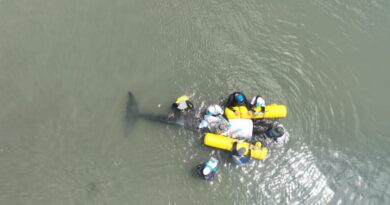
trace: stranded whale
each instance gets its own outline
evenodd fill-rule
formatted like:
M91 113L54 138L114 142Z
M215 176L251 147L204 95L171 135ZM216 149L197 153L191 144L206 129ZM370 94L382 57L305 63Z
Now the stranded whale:
M178 112L170 115L161 115L148 113L144 113L139 111L137 102L132 92L128 92L128 101L126 109L126 121L129 127L133 127L138 119L144 119L159 123L167 124L176 126L184 128L190 130L195 131L199 131L198 127L199 123L199 119L195 117L195 111L182 112Z

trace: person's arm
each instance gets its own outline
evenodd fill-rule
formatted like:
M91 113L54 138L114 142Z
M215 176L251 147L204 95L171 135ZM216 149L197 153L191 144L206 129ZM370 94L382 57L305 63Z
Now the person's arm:
M194 106L192 102L188 100L186 102L188 108L187 109L191 111L194 111Z
M230 109L230 110L234 111L233 107L234 105L234 93L233 93L229 95L226 102L225 107Z
M204 174L202 172L205 166L205 164L203 163L198 165L197 166L196 168L198 175L202 176Z
M236 140L233 144L232 149L232 155L237 155L237 142Z
M248 99L245 99L245 103L248 110L249 111L250 110L254 112L257 112L254 110L254 106L250 103L246 100Z
M232 129L234 130L229 129L229 133L228 133L231 138L235 138L236 139L238 134L239 134L240 131L241 133L241 129Z

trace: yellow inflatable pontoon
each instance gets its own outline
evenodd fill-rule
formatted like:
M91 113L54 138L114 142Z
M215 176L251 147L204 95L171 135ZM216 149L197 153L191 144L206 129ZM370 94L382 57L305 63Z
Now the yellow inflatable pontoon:
M238 140L224 136L211 133L206 133L204 139L204 144L208 146L225 150L230 151L232 151L232 147L234 142ZM261 147L261 143L257 142L254 149L251 150L251 157L257 159L264 160L267 154L267 148L263 147ZM240 142L236 145L238 150L243 147L246 148L246 152L244 154L246 157L248 154L248 152L250 144L246 142Z
M255 107L254 109L257 113L257 114L255 114L251 111L250 111L248 116L248 111L246 107L244 106L237 106L232 108L236 111L238 111L238 115L235 114L235 112L228 108L225 108L225 114L228 119L252 119L273 118L285 118L287 115L287 110L286 106L282 105L274 104L269 105L265 106L265 112L263 113L259 113L258 112L262 111L260 107Z

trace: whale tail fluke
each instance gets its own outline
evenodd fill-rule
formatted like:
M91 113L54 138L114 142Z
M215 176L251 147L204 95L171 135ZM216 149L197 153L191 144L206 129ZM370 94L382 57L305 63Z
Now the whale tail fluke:
M133 127L137 120L139 115L138 105L134 96L132 93L133 92L128 92L128 101L126 111L126 118L127 124L131 127Z
M126 135L127 137L129 131L133 128L139 118L158 123L174 125L181 127L186 127L186 124L188 124L189 120L185 120L181 117L180 116L178 117L174 115L171 117L167 115L163 115L147 113L140 112L138 106L137 102L133 93L129 91L128 94L128 101L126 109L126 121L127 127L127 131Z

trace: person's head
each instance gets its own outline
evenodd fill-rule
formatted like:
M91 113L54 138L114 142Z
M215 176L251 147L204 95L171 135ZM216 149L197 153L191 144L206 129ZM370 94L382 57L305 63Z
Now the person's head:
M283 125L279 123L275 123L273 128L272 129L273 135L276 139L277 138L284 136L285 132L285 129Z
M284 128L280 126L281 127L277 127L275 130L276 133L280 135L283 135L284 133Z
M210 105L207 109L207 115L215 116L222 115L223 115L223 109L221 108L222 107L216 104L212 104L214 105Z
M252 98L251 104L257 107L263 107L265 106L265 102L263 98L260 96L256 96Z
M241 93L236 93L235 96L235 100L239 103L243 103L245 99L244 95Z

